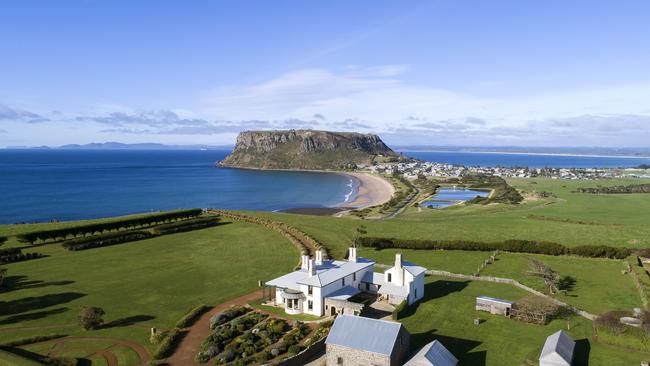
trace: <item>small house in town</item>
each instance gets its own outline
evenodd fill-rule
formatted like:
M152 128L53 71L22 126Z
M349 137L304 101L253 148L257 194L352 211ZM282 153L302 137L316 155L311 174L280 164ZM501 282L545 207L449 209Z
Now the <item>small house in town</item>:
M458 361L452 353L438 340L434 340L433 342L429 343L419 350L409 361L404 364L404 366L458 366Z
M271 289L271 296L272 305L284 307L286 313L291 314L307 313L317 316L332 316L342 314L359 315L364 305L354 301L355 296L362 292L380 294L380 300L386 300L392 304L398 304L405 299L411 304L424 297L424 276L426 269L402 260L401 254L396 255L395 265L382 273L374 273L374 261L357 256L357 248L350 247L347 260L325 260L321 251L317 251L314 259L304 254L301 258L301 268L295 271L274 279L265 283L266 287Z
M359 316L339 315L336 319L325 342L326 346L326 366L351 365L369 365L384 366L401 365L409 349L409 333L400 323L396 322L373 319Z
M575 342L562 330L561 330L547 337L547 338L539 358L539 366L571 366L573 359L575 346Z
M489 312L492 314L503 315L509 317L511 314L514 303L510 301L486 296L480 296L476 298L476 305L475 309L478 311L484 311Z

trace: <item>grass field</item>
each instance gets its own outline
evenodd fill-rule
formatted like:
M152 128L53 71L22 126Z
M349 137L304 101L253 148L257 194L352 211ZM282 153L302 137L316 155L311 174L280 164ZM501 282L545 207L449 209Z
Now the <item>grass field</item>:
M31 336L58 333L80 336L101 336L135 341L151 349L148 343L149 327L170 328L190 308L200 303L215 304L256 290L258 280L265 280L290 271L297 262L298 250L277 233L256 225L238 222L227 222L222 225L212 228L107 247L67 253L57 244L39 247L37 251L47 254L45 258L6 265L9 271L6 283L9 288L3 292L0 301L0 343ZM75 322L80 306L101 306L106 312L104 329L88 332L82 331Z
M489 252L469 251L443 250L408 250L386 249L378 250L367 248L361 248L358 252L359 256L372 259L379 263L389 265L393 265L395 260L395 253L401 253L404 260L414 262L426 268L447 271L454 273L468 274L472 274L477 271L478 267L493 253Z
M535 365L546 337L560 329L566 329L569 323L572 329L567 332L577 341L575 365L587 365L597 366L638 365L642 359L650 357L650 355L602 345L593 340L591 322L575 316L567 320L556 320L545 326L529 324L474 310L475 297L482 295L505 298L519 298L525 296L525 292L512 286L490 283L452 280L428 276L425 287L425 299L419 304L408 310L408 315L400 321L404 324L411 334L412 349L415 350L434 339L438 339L459 359L461 364L472 365L521 365L528 361L530 365ZM474 325L473 321L477 316L485 321L479 326Z

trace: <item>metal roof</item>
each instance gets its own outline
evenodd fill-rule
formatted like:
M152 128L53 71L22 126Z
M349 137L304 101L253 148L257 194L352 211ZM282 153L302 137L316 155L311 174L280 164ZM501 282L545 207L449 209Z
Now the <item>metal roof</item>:
M422 273L426 272L426 268L417 265L407 261L403 261L402 264L403 268L413 275L415 277Z
M513 302L510 301L496 298L485 296L478 296L477 299L481 299L504 304L511 305L515 302Z
M317 287L323 287L344 277L368 267L373 266L375 262L362 258L358 258L356 262L346 261L335 261L331 260L325 261L321 264L316 266L316 274L310 277L307 270L303 269L298 270L279 277L267 282L266 285L282 288L288 288L296 290L300 290L301 284Z
M346 286L337 290L330 294L324 296L327 298L329 298L337 300L347 300L360 292L360 290L354 287L350 286Z
M457 366L458 361L451 352L450 352L437 340L436 340L426 345L418 351L419 352L403 365L405 366Z
M549 365L565 366L570 366L573 358L573 354L575 346L575 342L562 330L561 330L547 337L547 338L539 358L540 362Z
M326 344L331 344L359 350L371 352L383 355L390 356L394 350L402 325L397 322L373 319L359 316L343 315L339 315L335 321L326 340Z

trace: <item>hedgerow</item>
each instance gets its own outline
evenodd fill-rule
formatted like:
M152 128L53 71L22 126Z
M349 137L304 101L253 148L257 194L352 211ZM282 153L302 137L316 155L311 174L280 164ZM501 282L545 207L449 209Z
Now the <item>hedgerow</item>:
M146 231L130 231L128 232L112 233L95 236L88 238L83 238L73 239L63 242L62 245L66 250L73 251L88 249L93 248L118 244L133 241L145 239L153 237L154 235Z
M519 240L507 240L499 242L482 242L466 240L429 240L407 239L399 239L375 237L361 237L356 241L360 245L377 249L392 248L415 249L434 249L457 250L480 251L492 251L497 250L509 252L555 255L572 255L596 258L609 258L622 259L632 254L632 249L620 247L596 246L586 245L570 248L554 242Z
M176 323L175 328L184 328L193 325L199 317L210 309L209 305L201 304L191 309Z
M190 231L198 229L210 227L218 225L220 218L215 216L211 217L206 217L187 220L182 221L174 223L155 226L152 230L155 234L159 235L163 235L183 232Z

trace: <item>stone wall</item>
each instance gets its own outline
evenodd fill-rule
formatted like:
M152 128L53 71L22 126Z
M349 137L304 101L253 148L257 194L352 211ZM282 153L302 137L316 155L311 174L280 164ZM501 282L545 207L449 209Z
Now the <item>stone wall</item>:
M370 352L352 349L336 345L328 344L326 347L326 366L337 366L341 365L346 366L391 366L391 360L389 356L379 354ZM342 358L342 363L338 363L338 358Z

